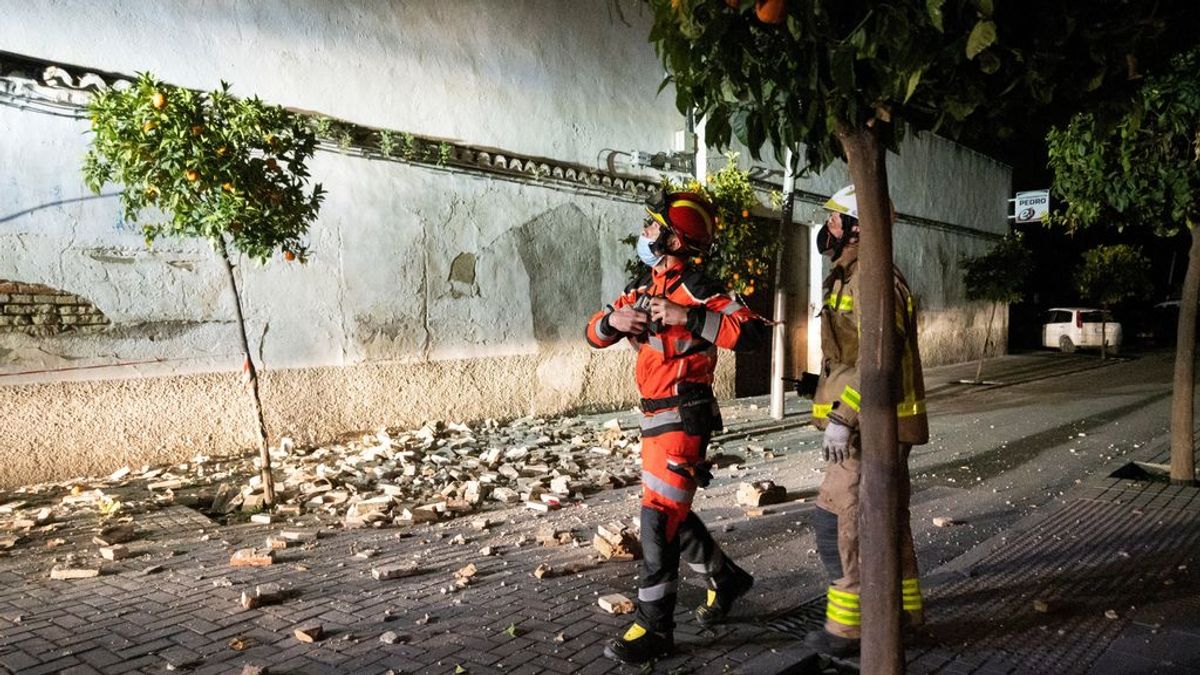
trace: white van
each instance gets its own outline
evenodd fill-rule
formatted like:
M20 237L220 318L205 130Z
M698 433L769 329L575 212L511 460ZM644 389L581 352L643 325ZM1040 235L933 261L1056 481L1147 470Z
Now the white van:
M1111 314L1103 310L1091 308L1052 308L1048 311L1043 328L1043 346L1050 348L1055 348L1065 352L1073 352L1077 347L1100 348L1102 341L1102 320L1107 324L1103 326L1108 352L1117 354L1122 342L1122 325L1112 320Z

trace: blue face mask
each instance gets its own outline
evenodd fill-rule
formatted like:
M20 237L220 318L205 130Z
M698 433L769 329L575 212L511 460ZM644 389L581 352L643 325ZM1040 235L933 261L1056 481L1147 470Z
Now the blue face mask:
M643 263L652 268L659 264L663 259L663 255L657 255L652 251L651 247L655 240L639 235L636 246L636 251L639 258Z

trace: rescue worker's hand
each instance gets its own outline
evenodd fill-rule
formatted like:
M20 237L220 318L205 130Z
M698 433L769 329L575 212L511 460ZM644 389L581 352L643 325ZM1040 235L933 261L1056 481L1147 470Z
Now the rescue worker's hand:
M830 420L823 437L822 446L824 459L829 462L840 464L851 458L853 449L850 441L852 430L843 424Z
M665 325L686 325L688 318L688 309L681 305L676 304L665 298L661 297L656 297L651 299L649 306L651 320L660 321Z
M608 325L624 334L640 335L646 332L648 320L647 314L628 305L615 310L608 315Z

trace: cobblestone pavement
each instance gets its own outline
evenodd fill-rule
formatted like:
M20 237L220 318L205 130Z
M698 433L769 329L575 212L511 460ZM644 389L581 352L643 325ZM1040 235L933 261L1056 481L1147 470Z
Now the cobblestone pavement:
M590 541L596 525L637 515L638 487L603 492L545 515L516 507L484 514L496 524L482 532L470 522L481 514L419 527L322 531L318 539L279 551L275 563L265 567L230 567L230 556L237 548L262 547L267 535L315 525L306 515L279 524L220 525L184 506L173 506L137 517L138 538L127 544L132 556L104 564L102 575L63 581L49 579L49 570L67 551L94 551L95 516L31 538L0 556L0 670L25 673L239 672L246 663L269 668L271 672L639 672L618 666L602 656L604 642L625 629L629 616L608 616L596 599L614 592L633 597L637 562L597 562ZM771 449L739 470L723 468L696 507L727 551L757 575L755 589L735 611L735 622L716 631L700 631L689 612L703 597L702 581L684 571L678 616L678 654L655 665L655 672L769 672L807 656L792 634L769 629L763 623L781 611L811 599L824 585L807 520L820 470L817 433L796 424L803 421L799 408L789 410L789 424L772 424L758 401L741 401L728 408L729 433L723 448L737 453L739 441ZM1048 490L1043 497L1029 492L1010 470L982 465L977 477L963 476L959 446L932 446L927 455L914 458L914 525L923 564L928 570L948 561L1055 497ZM938 426L965 439L965 428L992 443L1000 432L987 429L963 392L950 384L962 368L933 370L928 377L933 394L956 411ZM733 504L738 483L769 478L788 487L790 501L754 518ZM279 583L286 596L277 603L244 610L239 598L258 584ZM980 394L1017 418L1032 395L1014 388ZM535 533L546 524L573 533L580 545L540 546ZM375 580L371 569L394 564L416 564L419 573L399 579ZM293 637L298 625L321 622L327 636L309 645ZM1009 371L1040 379L1048 369L1029 359L1012 361ZM948 529L929 526L932 515L951 513L968 524ZM456 589L454 572L471 562L478 568L467 587ZM1094 367L1083 360L1056 360L1060 374ZM1033 473L1021 446L1001 446ZM1074 474L1065 471L1054 480L1070 485ZM552 570L540 580L533 573L541 564ZM1035 473L1038 495L1047 481Z
M294 526L248 524L220 527L187 507L174 506L138 517L139 539L127 544L134 556L106 564L98 578L58 581L47 578L53 551L89 546L95 522L80 522L53 534L67 541L54 549L13 556L0 562L0 667L21 673L156 672L172 669L208 673L236 672L247 663L268 666L272 672L460 672L622 672L601 655L605 641L627 628L629 616L608 616L596 603L599 596L616 592L633 596L636 562L597 562L589 540L595 524L634 513L637 491L628 488L540 518L519 508L487 514L497 525L482 533L465 520L410 529L326 530L313 542L279 551L274 565L230 568L229 557L237 548L261 546L267 536ZM689 609L703 599L699 580L681 592L678 634L681 654L658 665L661 672L732 669L791 641L748 622L703 632L690 618ZM240 605L240 593L265 583L278 583L287 595L281 603L248 610ZM539 527L547 524L574 532L581 545L542 547L534 538ZM412 577L376 581L371 569L414 562L421 571ZM299 642L291 631L311 620L323 624L327 636L313 645ZM479 570L465 589L456 589L453 572L472 562ZM551 573L539 580L532 574L539 565L550 565ZM380 635L390 631L398 636L394 645L380 642ZM726 537L737 529L728 523L713 528ZM805 509L803 501L781 511ZM479 553L489 545L493 555Z

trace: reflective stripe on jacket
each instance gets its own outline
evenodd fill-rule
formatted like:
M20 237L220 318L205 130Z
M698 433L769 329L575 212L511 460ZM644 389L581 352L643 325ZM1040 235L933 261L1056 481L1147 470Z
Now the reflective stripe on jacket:
M823 305L821 309L821 342L823 361L813 406L813 421L818 428L825 429L830 418L856 429L861 402L858 366L859 357L860 315L854 301L858 295L857 246L850 246L845 249L823 284ZM923 377L918 346L916 309L909 286L897 268L894 275L896 299L896 334L901 360L898 373L897 410L898 442L916 445L927 443L929 438Z

